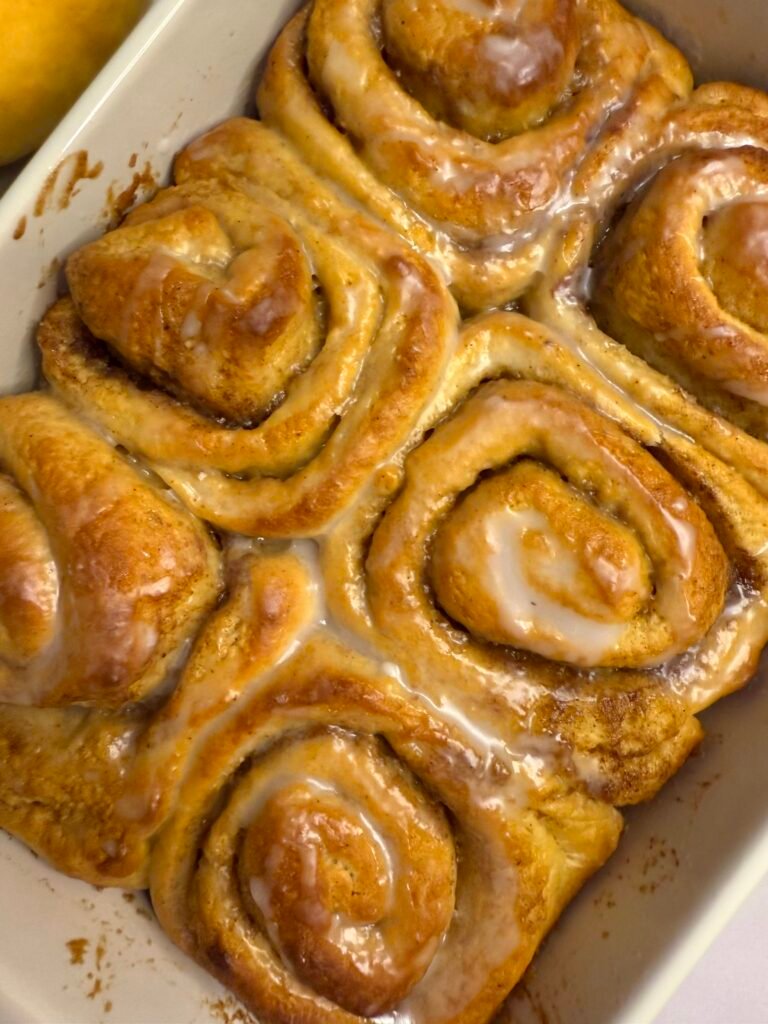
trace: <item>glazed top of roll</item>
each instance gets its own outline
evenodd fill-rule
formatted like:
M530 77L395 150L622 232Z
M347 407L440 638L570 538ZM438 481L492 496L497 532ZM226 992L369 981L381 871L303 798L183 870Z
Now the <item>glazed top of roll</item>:
M434 267L380 225L348 207L311 174L275 134L253 122L259 145L248 155L258 180L240 181L208 170L216 141L194 147L178 163L179 183L128 215L121 226L72 254L66 268L72 295L52 308L38 332L46 375L58 392L136 455L143 456L193 511L221 528L256 536L287 537L317 534L354 499L374 467L401 447L435 388L456 334L457 310Z
M717 85L693 94L686 62L653 30L611 0L313 0L284 29L270 54L258 95L263 121L237 117L210 130L176 158L173 184L67 260L68 294L50 309L38 331L45 376L53 391L0 400L0 822L68 873L99 883L150 887L155 911L174 941L241 997L260 1019L281 1023L482 1024L516 983L565 903L617 845L622 807L650 798L683 763L703 735L697 714L750 679L768 638L768 448L759 441L768 397L767 99Z
M462 303L473 310L511 300L529 284L551 241L551 220L570 204L572 177L597 138L607 130L618 153L629 121L643 131L666 105L690 91L690 75L681 56L647 25L629 15L613 0L359 0L316 0L287 26L272 51L257 99L264 120L284 131L316 168L336 181L418 245L441 256Z

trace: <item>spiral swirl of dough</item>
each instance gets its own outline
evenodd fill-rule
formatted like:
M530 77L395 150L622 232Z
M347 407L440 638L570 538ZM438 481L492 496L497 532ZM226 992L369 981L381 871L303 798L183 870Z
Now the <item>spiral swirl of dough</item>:
M768 293L768 151L745 147L691 152L666 166L603 244L597 260L592 309L600 327L658 368L680 382L705 404L764 441L768 436L768 320L765 313Z
M50 393L0 399L0 823L62 870L98 884L147 887L167 934L267 1022L476 1024L491 1019L568 900L617 845L621 806L649 798L680 766L703 734L696 714L749 679L768 638L768 508L766 263L768 98L730 85L690 88L689 70L675 50L612 0L314 0L280 34L257 95L263 121L231 119L194 142L176 159L174 184L68 259L69 296L52 307L38 333ZM509 309L517 297L537 322Z
M597 137L607 130L610 144L619 150L628 122L644 126L671 102L690 92L690 73L680 55L648 26L628 14L612 0L350 0L314 0L287 25L273 49L256 100L263 120L286 134L319 172L334 180L422 250L443 260L461 305L474 310L505 304L525 290L541 267L563 211L574 198L571 189L574 174Z
M263 552L227 543L223 582L220 555L208 532L144 472L131 465L47 394L37 393L0 400L0 518L4 541L0 558L0 759L0 826L14 833L61 870L97 884L143 885L153 836L174 808L174 795L194 749L208 727L248 690L255 676L290 652L317 611L315 588L300 560L289 551Z
M526 303L530 314L576 339L585 359L637 402L737 468L762 494L768 494L768 448L752 439L766 440L766 323L760 313L766 288L765 236L768 169L768 95L724 82L700 86L688 103L667 113L653 133L632 137L626 148L627 164L619 177L608 174L599 154L581 170L580 188L601 200L574 213L548 269Z
M217 596L217 574L214 549L204 529L145 482L131 466L48 395L37 393L0 400L0 526L4 540L0 552L0 700L6 703L46 706L78 704L112 708L147 698L164 678L166 660L182 647Z
M610 800L623 804L650 795L681 762L698 732L691 714L748 680L768 632L766 599L768 520L763 500L740 476L689 441L650 419L585 363L563 337L515 314L491 314L468 324L442 390L421 426L433 431L407 458L402 472L394 465L382 469L365 502L325 542L324 563L333 613L350 628L387 644L412 681L438 701L447 686L456 688L476 719L505 715L510 731L531 729L559 738Z
M513 758L503 744L442 715L404 685L320 630L210 735L180 793L179 808L159 837L151 867L151 900L170 937L232 989L259 1018L277 1021L357 1021L389 1014L418 1022L487 1020L522 971L560 903L612 849L618 836L619 818L612 808L570 789L555 777Z
M361 216L346 239L332 228L333 200L298 164L295 172L316 202L312 211L276 196L267 179L247 195L222 183L193 179L163 192L128 216L122 226L73 254L66 265L72 296L52 308L39 331L45 374L59 394L135 454L145 457L194 512L220 527L254 536L295 536L316 533L351 501L372 467L400 445L432 393L455 334L455 307L427 263Z

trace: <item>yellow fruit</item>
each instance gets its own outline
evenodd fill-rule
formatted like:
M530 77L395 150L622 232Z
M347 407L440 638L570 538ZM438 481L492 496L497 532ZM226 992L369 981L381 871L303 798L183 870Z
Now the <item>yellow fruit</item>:
M13 161L31 151L44 139L137 21L147 5L147 0L0 0L0 165Z

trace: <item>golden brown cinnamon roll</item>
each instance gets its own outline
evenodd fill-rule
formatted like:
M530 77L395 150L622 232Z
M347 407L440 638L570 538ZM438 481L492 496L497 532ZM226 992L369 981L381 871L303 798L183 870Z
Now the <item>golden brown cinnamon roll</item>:
M169 658L187 641L217 595L217 558L207 532L52 398L39 393L0 399L0 512L3 542L0 552L0 702L23 705L60 706L75 703L111 709L150 697L164 679Z
M422 250L442 259L462 305L474 310L505 304L525 290L541 267L563 211L573 199L572 179L595 139L608 130L607 147L620 151L628 125L645 131L666 105L690 92L690 74L681 56L648 26L628 14L612 0L332 0L314 0L287 25L273 49L258 91L258 107L265 122L282 130L319 172L329 177Z
M260 552L229 543L225 552L226 594L219 609L212 608L222 592L221 557L208 532L143 471L125 460L48 395L38 393L0 400L0 521L3 539L0 571L0 823L64 871L103 884L144 884L150 839L173 807L173 793L191 750L209 723L241 696L257 674L289 652L315 611L315 588L302 563L289 552Z
M564 330L577 340L585 357L636 400L735 466L762 491L768 494L766 449L745 434L768 438L765 383L768 372L766 327L761 310L768 286L763 248L768 192L768 95L729 84L709 84L697 90L688 104L667 114L654 137L634 138L629 173L611 182L597 158L583 169L580 185L596 202L578 211L564 236L564 242L527 305L533 315ZM719 420L702 410L697 401L719 416Z
M220 607L211 614L193 641L175 652L176 666L169 664L162 692L152 701L111 710L79 707L44 708L0 705L0 751L4 767L0 780L0 825L17 835L61 870L100 885L145 886L153 837L175 807L177 790L192 755L210 727L244 695L264 671L291 653L316 613L316 594L302 562L290 552L258 554L232 546L227 553L226 595Z
M0 653L0 747L4 771L0 775L0 822L66 870L93 877L92 857L105 862L118 853L98 818L119 791L125 751L134 727L134 707L159 700L177 662L217 598L220 587L218 553L203 527L47 394L37 393L0 400Z
M372 467L400 446L433 392L455 334L456 309L429 265L362 215L347 210L342 224L341 204L294 160L296 186L286 202L278 193L290 180L273 182L265 132L262 181L246 195L232 187L180 173L184 182L131 213L121 227L73 254L66 269L72 296L53 307L40 328L44 372L58 393L134 453L145 457L191 509L218 526L254 536L292 536L316 533L353 499Z
M151 895L159 919L174 941L232 989L260 1019L276 1022L399 1019L436 1022L488 1020L520 975L563 904L613 849L621 826L616 811L566 786L543 753L504 741L425 702L419 694L320 630L209 736L180 792L178 810L159 837L151 867Z
M768 253L765 242L768 219L768 151L749 148L688 153L664 167L646 191L622 217L617 229L608 236L597 257L593 312L602 328L681 383L702 401L762 439L768 438L768 317Z
M433 431L406 459L403 473L394 465L380 471L366 500L324 542L324 564L332 612L349 628L386 646L410 679L438 705L449 692L475 721L504 721L511 735L522 729L558 739L574 772L605 798L619 804L646 798L679 766L699 734L693 714L748 680L768 635L768 505L741 477L680 434L650 419L580 359L578 351L548 329L514 314L491 314L468 324L439 396L421 425Z

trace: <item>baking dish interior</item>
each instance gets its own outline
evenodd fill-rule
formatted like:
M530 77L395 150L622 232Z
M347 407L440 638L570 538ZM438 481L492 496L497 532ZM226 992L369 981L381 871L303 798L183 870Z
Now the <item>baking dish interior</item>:
M569 1024L639 1024L652 1018L768 866L768 760L763 756L768 714L768 665L752 684L702 716L708 736L699 752L651 804L629 811L625 836L616 855L572 904L542 949L506 1015L520 1024L563 1021ZM34 325L61 287L61 264L68 251L100 232L124 202L140 198L168 176L173 154L191 138L224 117L246 109L257 68L270 41L296 5L295 0L160 0L0 202L0 301L4 326L0 351L0 387L7 393L32 386L37 372L32 339ZM0 1021L100 1021L107 1015L112 1024L140 1020L197 1024L221 1018L221 1006L237 1011L216 983L173 949L149 916L140 896L128 902L120 892L100 892L56 874L6 835L0 838L0 886L10 927L0 930ZM626 5L655 20L687 53L699 78L730 75L752 84L768 85L768 68L761 77L760 54L768 43L768 26L759 0L678 0L672 11L667 0L640 0ZM84 153L89 177L77 178L77 153ZM72 941L87 940L78 963Z

